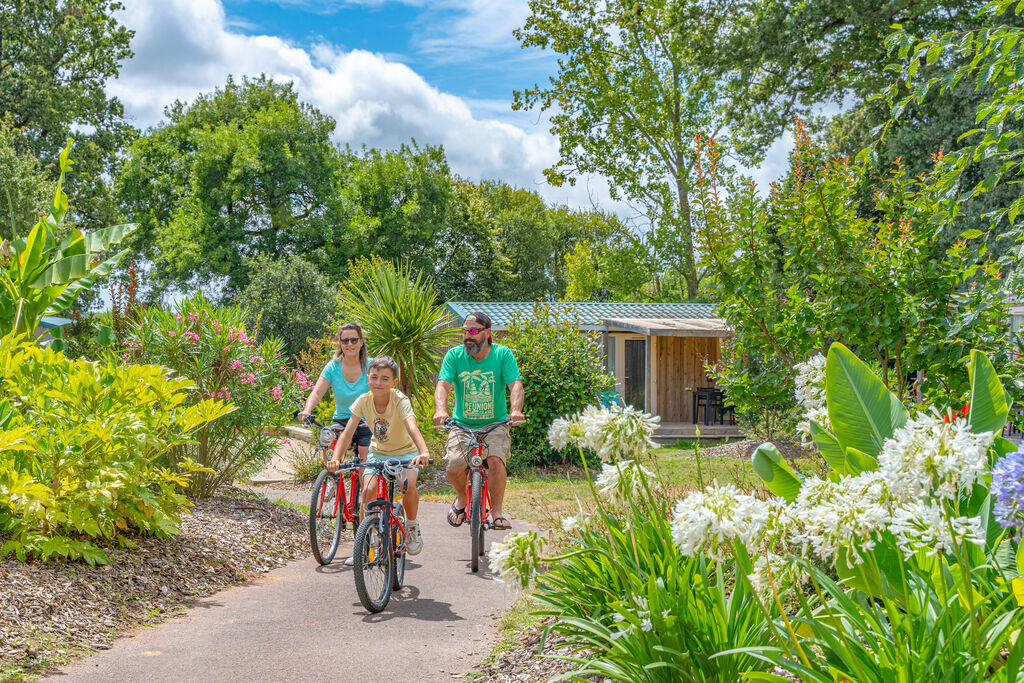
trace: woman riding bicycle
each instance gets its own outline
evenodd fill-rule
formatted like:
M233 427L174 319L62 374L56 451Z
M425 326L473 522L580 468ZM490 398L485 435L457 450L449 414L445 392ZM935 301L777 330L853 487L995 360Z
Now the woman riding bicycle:
M367 355L365 341L361 327L353 322L346 322L339 330L338 346L333 357L324 367L302 411L298 412L298 418L301 423L311 414L329 388L333 391L335 402L335 410L332 421L334 426L340 431L344 429L351 416L351 405L360 396L369 391L367 376ZM369 428L364 424L360 424L356 430L353 440L357 445L359 457L365 460L368 452L372 436Z

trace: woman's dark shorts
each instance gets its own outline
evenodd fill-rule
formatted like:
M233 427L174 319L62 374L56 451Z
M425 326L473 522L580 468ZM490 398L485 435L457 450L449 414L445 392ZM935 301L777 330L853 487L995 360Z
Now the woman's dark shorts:
M359 425L356 430L352 441L359 447L369 447L371 440L372 434L368 426L361 420ZM337 419L333 421L333 425L344 429L350 417L345 419Z

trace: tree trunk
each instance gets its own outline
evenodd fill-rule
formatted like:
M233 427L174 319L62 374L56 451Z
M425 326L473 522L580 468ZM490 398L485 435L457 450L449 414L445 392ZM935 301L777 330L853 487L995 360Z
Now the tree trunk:
M688 196L688 173L684 153L684 145L689 144L682 139L681 118L681 83L678 69L673 66L673 76L674 96L672 108L672 119L675 159L674 179L676 187L680 226L682 230L684 249L684 258L683 271L686 284L686 299L693 301L697 295L698 279L695 264L691 212Z

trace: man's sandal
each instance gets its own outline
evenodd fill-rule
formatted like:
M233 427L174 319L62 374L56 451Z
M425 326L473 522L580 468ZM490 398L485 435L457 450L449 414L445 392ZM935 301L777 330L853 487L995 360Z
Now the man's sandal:
M507 530L511 529L511 525L508 519L503 516L501 516L494 519L492 523L492 529L497 530Z
M459 527L465 522L466 510L465 508L456 508L456 501L453 501L449 512L446 517L446 520L451 527ZM454 519L458 521L453 521Z

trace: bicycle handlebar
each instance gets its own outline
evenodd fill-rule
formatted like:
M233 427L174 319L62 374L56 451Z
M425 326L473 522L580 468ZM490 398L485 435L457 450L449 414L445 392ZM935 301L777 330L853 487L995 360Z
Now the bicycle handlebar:
M492 423L476 429L469 428L459 424L449 417L445 420L443 424L434 427L438 430L448 430L457 429L469 435L482 437L501 426L516 426L525 423L525 420L521 421L514 421L507 419Z

